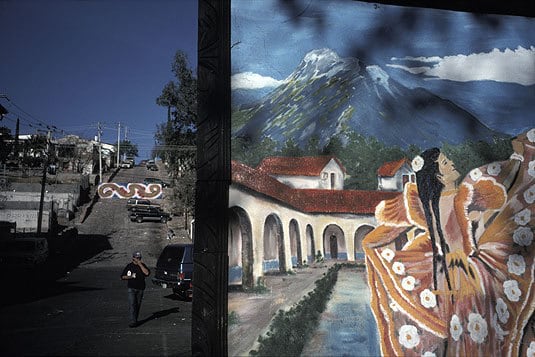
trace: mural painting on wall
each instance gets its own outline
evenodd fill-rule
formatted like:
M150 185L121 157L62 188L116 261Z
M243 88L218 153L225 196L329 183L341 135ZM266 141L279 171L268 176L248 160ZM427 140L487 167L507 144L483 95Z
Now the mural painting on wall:
M100 198L115 198L126 199L130 198L151 199L157 199L162 197L163 191L161 184L126 183L103 183L98 186L97 191Z
M533 239L535 188L535 119L535 19L515 16L481 15L451 11L372 4L358 1L294 2L231 0L232 180L229 193L229 329L229 354L340 355L513 355L535 353L535 292L532 286L535 274Z

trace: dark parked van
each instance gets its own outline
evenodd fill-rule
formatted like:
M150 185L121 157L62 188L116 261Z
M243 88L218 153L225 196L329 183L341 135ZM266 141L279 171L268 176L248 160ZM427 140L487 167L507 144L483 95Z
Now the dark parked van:
M172 288L174 293L185 299L192 298L193 255L193 244L170 244L165 247L161 253L158 259L154 277L152 280L154 284L167 288Z

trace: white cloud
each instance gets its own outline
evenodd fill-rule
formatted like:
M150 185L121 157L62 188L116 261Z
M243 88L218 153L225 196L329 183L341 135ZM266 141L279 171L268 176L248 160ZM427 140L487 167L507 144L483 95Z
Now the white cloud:
M440 57L418 57L392 58L391 61L416 61L424 63L430 63L433 65L427 66L413 67L393 64L387 65L389 67L402 69L414 74L421 74L435 78L463 82L485 80L490 80L500 82L515 83L527 86L535 84L535 47L531 46L528 50L520 46L514 50L506 49L502 51L496 48L487 53L477 53L466 55L461 54L452 56Z
M243 72L231 76L231 90L240 89L259 89L267 87L276 87L284 83L284 80L277 80L271 77L259 75L259 74L251 72Z

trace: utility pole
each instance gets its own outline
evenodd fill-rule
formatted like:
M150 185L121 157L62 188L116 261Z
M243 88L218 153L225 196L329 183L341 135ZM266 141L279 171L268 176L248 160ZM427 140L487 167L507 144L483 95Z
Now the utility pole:
M39 209L38 213L37 232L38 237L41 235L43 210L46 181L46 175L48 167L49 161L49 146L51 138L51 131L49 130L47 134L47 139L45 156L45 160L43 164L43 169L41 185L41 191Z
M98 137L98 141L99 159L99 184L102 183L102 160L101 141L101 131L100 122L98 122L98 133L97 131Z
M125 125L125 131L124 140L127 141L128 129L127 125L126 127ZM123 156L123 160L126 160L126 151Z
M120 163L120 129L121 125L119 121L118 126L118 130L117 147L117 167L119 167Z

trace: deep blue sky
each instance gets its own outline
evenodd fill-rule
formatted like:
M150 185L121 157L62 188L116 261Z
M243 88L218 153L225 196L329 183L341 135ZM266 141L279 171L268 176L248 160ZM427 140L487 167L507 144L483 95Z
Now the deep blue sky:
M232 83L234 88L253 91L260 88L263 93L290 75L309 51L321 48L331 48L341 57L356 57L365 65L379 65L392 78L411 88L424 87L442 97L453 101L476 116L493 129L513 134L535 126L533 115L535 111L535 19L517 16L481 15L451 11L380 5L349 0L298 0L294 2L297 15L280 6L279 0L233 0L232 5L232 72L235 76Z
M46 130L46 125L58 127L53 137L62 137L61 131L92 139L97 133L97 122L102 122L104 142L115 143L117 139L117 123L122 123L121 138L125 135L124 128L127 127L127 138L138 145L140 158L147 158L153 146L156 124L166 121L166 110L156 105L155 101L164 85L173 78L170 65L176 50L183 50L188 56L190 67L196 71L197 61L197 0L29 0L23 1L0 1L0 94L7 95L10 101L0 98L0 103L11 112L0 124L10 127L14 135L16 117L20 118L21 134L34 134L38 128Z

